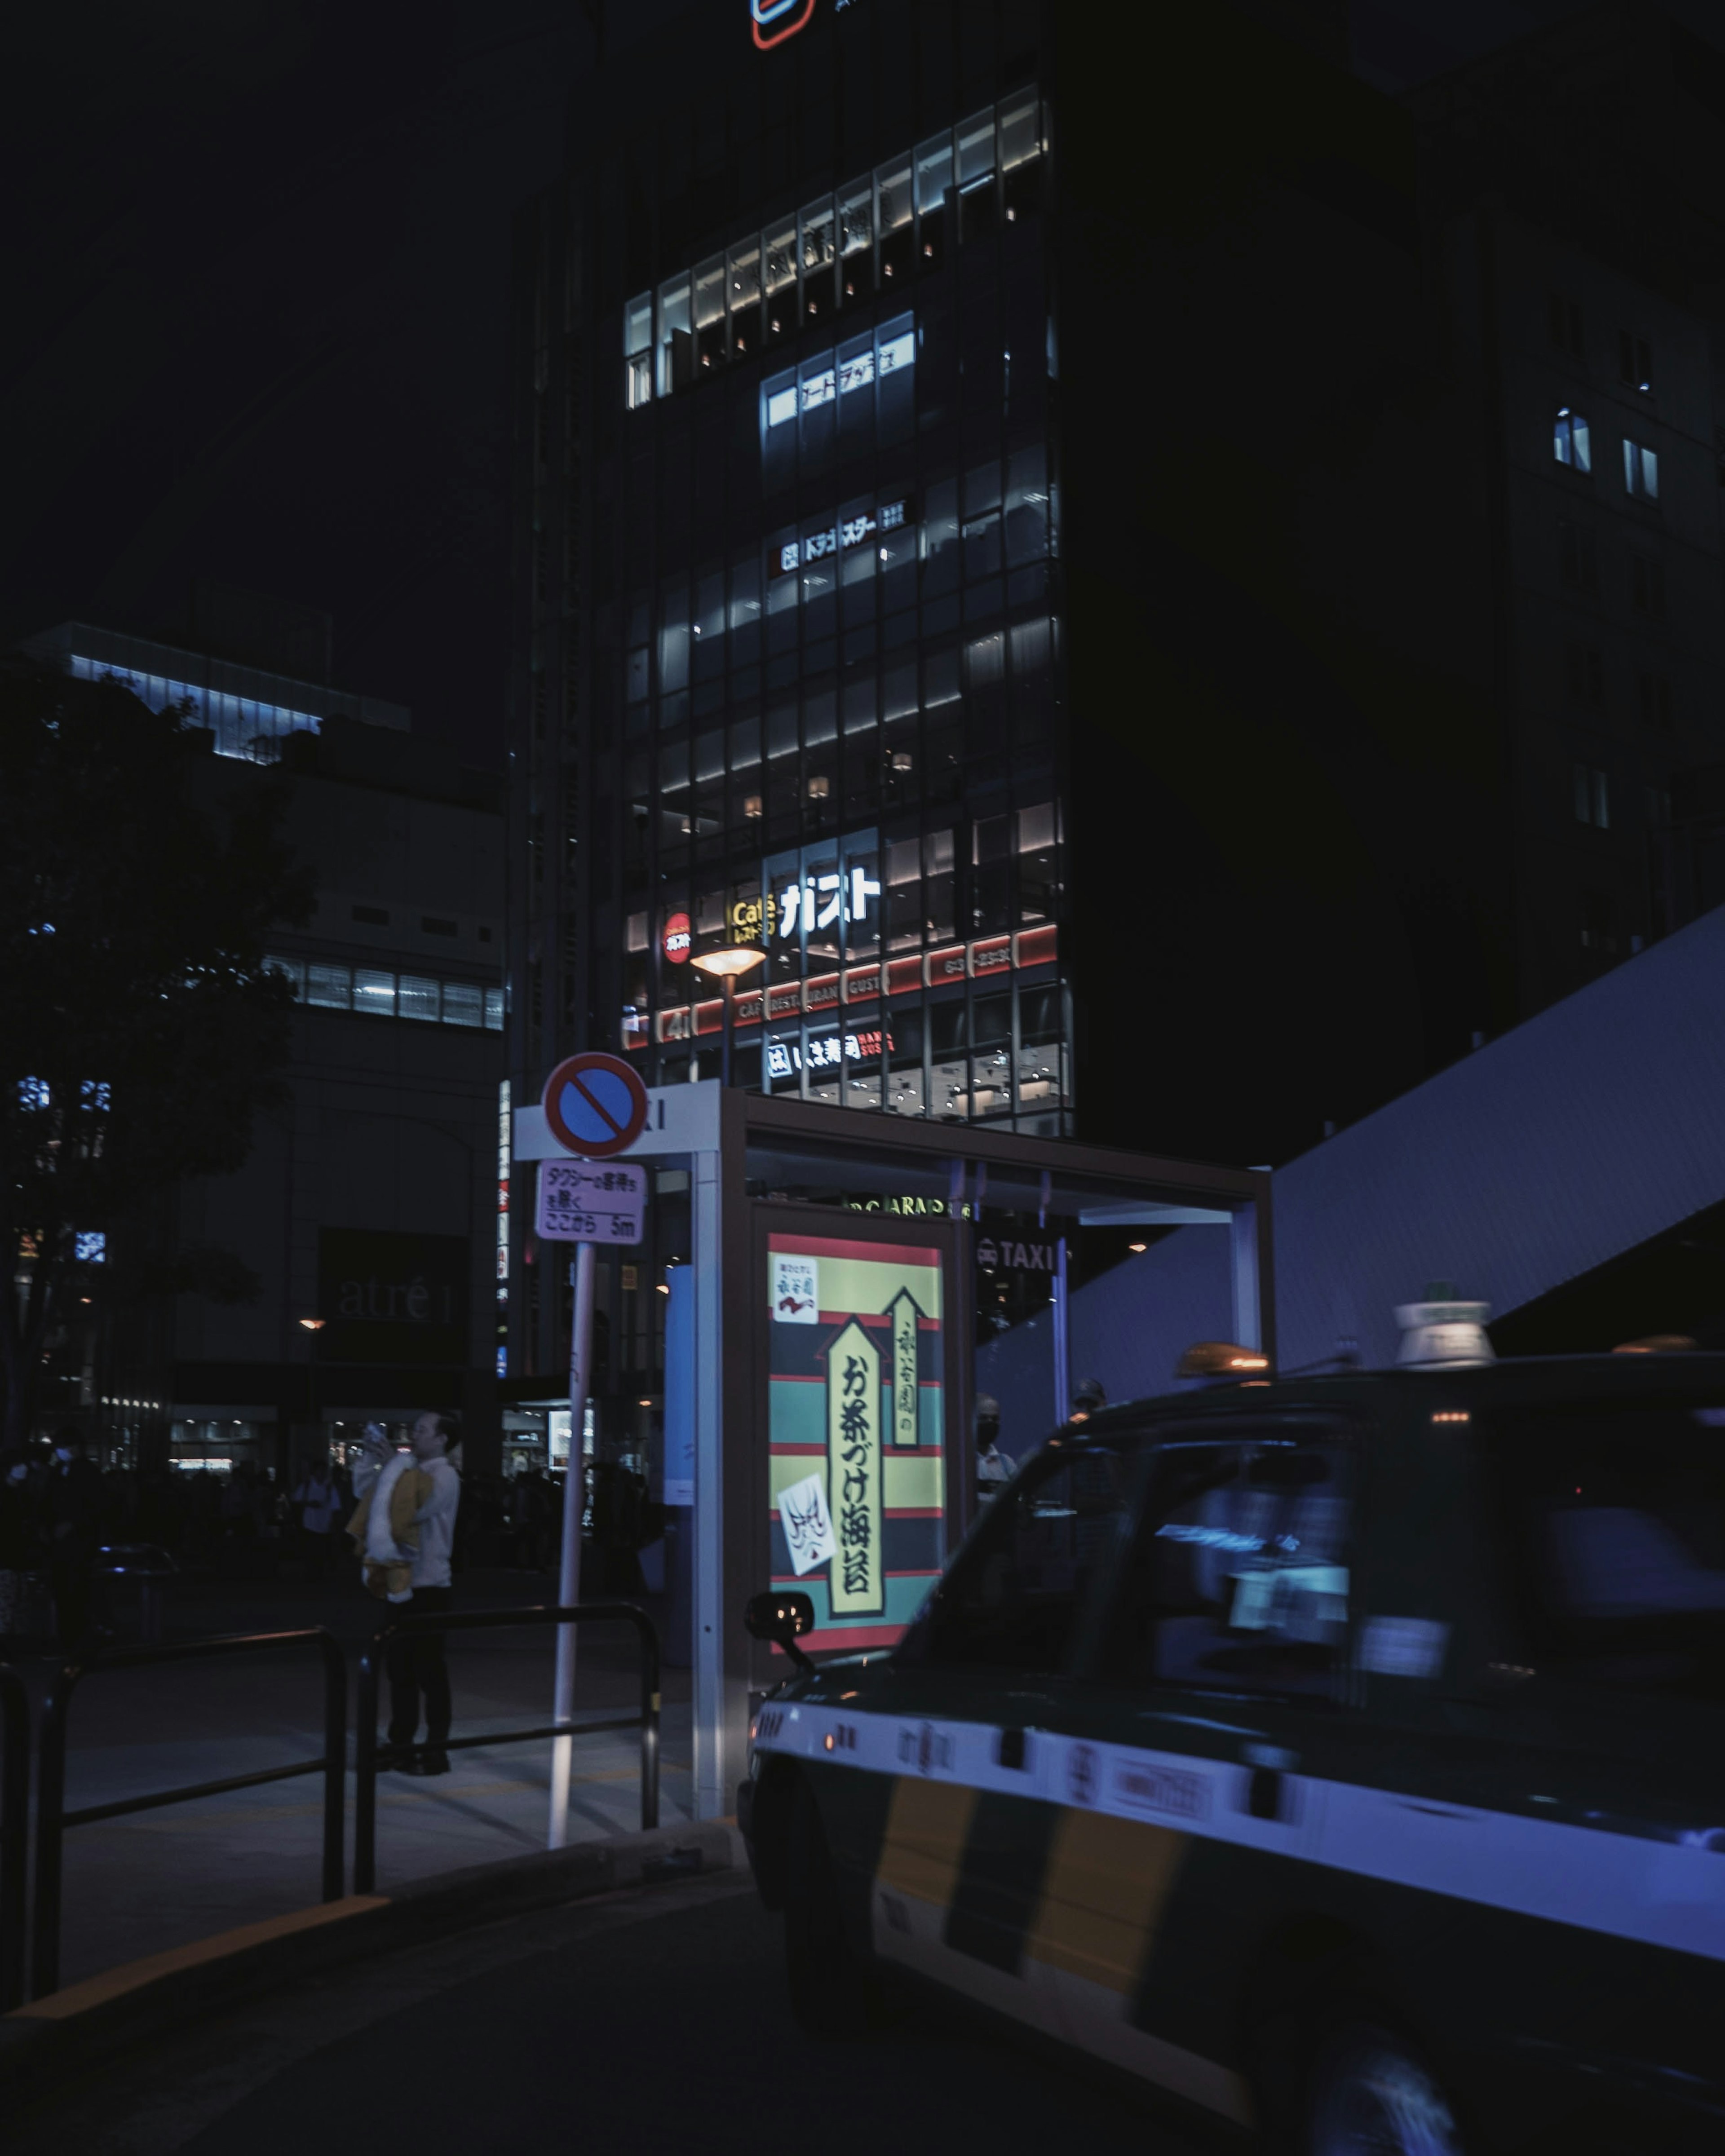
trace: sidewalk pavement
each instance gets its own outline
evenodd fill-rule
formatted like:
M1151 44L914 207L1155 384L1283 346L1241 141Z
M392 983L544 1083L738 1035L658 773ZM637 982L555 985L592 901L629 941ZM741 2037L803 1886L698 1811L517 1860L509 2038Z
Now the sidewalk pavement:
M323 1780L315 1775L69 1830L64 1839L63 1981L305 1906L319 1897ZM90 1675L70 1709L66 1801L70 1809L320 1756L322 1746L321 1668L305 1650ZM377 1890L546 1846L552 1744L551 1741L454 1753L449 1776L424 1780L394 1773L378 1777ZM347 1648L351 1671L386 1610L346 1579L328 1583L177 1583L168 1639L326 1624ZM449 1654L458 1737L534 1726L549 1719L555 1632L551 1627L452 1635ZM573 1840L629 1832L639 1826L639 1737L627 1729L577 1739L569 1825ZM639 1697L634 1639L620 1627L584 1632L578 1643L577 1721L634 1712ZM669 1828L692 1817L688 1671L664 1672L660 1820ZM458 1606L474 1609L549 1603L550 1584L537 1575L486 1573L464 1580ZM39 1711L57 1661L33 1656L25 1665ZM348 1774L347 1851L351 1866L353 1774ZM349 1686L349 1758L352 1758L352 1686Z

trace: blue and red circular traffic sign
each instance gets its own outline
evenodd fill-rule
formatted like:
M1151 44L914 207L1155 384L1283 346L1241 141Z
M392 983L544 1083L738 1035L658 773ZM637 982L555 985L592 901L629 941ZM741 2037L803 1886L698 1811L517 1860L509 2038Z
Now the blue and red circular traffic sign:
M547 1081L542 1097L543 1110L552 1136L570 1152L589 1158L606 1158L628 1149L644 1129L648 1111L647 1090L634 1068L615 1055L594 1050L567 1057L553 1070Z

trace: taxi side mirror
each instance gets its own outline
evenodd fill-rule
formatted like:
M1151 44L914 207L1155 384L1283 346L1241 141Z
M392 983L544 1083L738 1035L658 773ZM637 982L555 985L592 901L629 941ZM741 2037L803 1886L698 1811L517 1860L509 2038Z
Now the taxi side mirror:
M811 1597L798 1591L770 1590L752 1595L744 1606L743 1619L745 1628L752 1638L778 1645L794 1664L808 1671L816 1666L798 1643L800 1635L813 1630L816 1621Z

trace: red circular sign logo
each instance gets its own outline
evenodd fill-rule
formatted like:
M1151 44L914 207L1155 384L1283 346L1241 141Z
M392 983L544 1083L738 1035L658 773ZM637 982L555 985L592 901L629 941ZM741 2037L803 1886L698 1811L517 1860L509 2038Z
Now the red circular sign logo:
M670 916L665 922L662 942L665 956L670 963L678 964L686 963L690 956L692 939L690 919L686 912L678 911Z

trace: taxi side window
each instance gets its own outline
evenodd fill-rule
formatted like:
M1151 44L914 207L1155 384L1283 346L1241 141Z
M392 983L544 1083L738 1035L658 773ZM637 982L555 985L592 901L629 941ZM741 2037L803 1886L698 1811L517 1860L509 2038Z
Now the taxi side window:
M1297 1438L1168 1444L1158 1449L1142 1519L1101 1643L1097 1673L1108 1681L1132 1686L1170 1685L1318 1697L1339 1697L1345 1671L1349 1593L1350 1455L1341 1442Z
M1491 1418L1487 1447L1508 1513L1512 1582L1527 1636L1527 1652L1539 1668L1585 1684L1717 1698L1725 1685L1725 1406L1656 1399L1568 1402L1503 1410Z
M1081 1450L1049 1456L1029 1469L1012 1490L997 1499L976 1539L943 1583L931 1608L922 1658L931 1665L1054 1672L1064 1666L1078 1618L1099 1567L1117 1554L1127 1518L1129 1483L1142 1456L1127 1450L1087 1444Z

